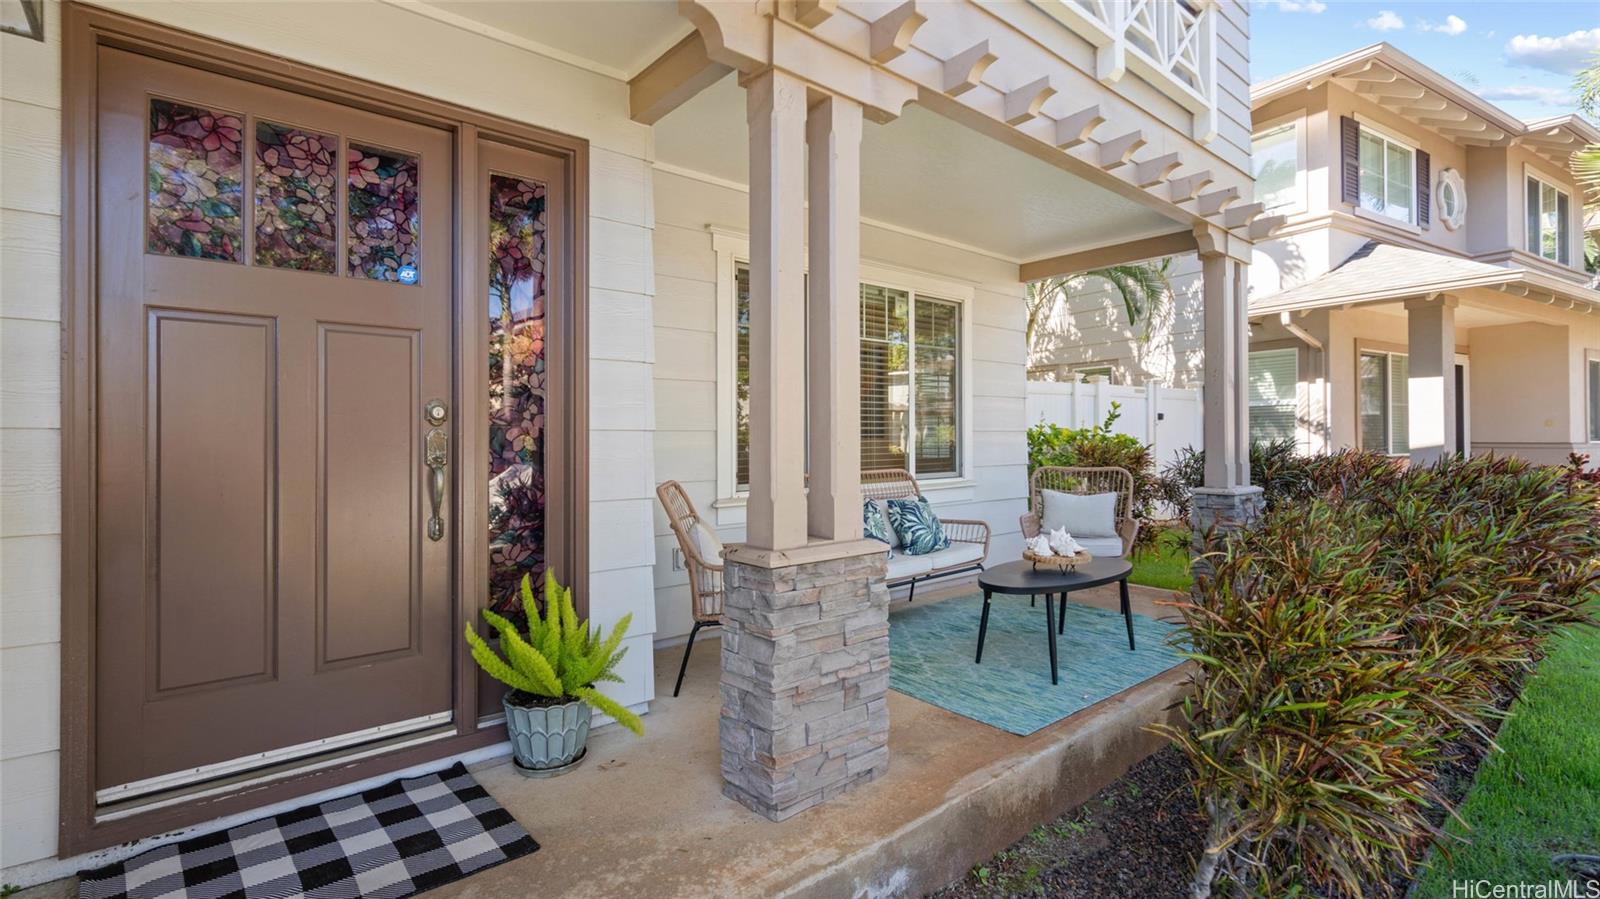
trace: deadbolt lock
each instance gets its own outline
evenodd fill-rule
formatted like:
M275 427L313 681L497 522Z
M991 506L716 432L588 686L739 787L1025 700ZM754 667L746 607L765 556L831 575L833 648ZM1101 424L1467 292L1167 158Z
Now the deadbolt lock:
M434 426L442 425L448 419L448 410L444 401L435 398L424 405L424 418L427 423Z

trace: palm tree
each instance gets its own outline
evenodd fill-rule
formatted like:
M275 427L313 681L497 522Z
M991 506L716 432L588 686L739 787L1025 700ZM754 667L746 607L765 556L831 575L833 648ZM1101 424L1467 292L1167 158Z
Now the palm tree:
M1131 328L1143 320L1147 326L1156 306L1171 294L1170 270L1172 261L1170 256L1159 261L1113 266L1086 271L1075 275L1048 278L1029 283L1026 290L1027 321L1025 334L1030 353L1034 348L1038 324L1047 318L1059 300L1070 295L1073 290L1082 288L1088 279L1099 279L1111 284L1120 296Z
M1590 63L1575 76L1573 86L1579 111L1592 117L1600 113L1600 52L1590 58ZM1575 153L1572 161L1574 174L1585 189L1588 201L1600 201L1600 144L1589 144ZM1585 261L1587 270L1594 274L1600 265L1600 254L1591 235L1585 237Z

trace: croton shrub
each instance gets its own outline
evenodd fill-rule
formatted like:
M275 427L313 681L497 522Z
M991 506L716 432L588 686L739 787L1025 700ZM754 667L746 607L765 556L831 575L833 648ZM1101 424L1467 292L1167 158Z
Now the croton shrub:
M1163 729L1193 764L1194 790L1210 828L1191 894L1206 897L1214 888L1257 895L1379 895L1395 873L1409 874L1438 833L1427 812L1447 804L1435 784L1443 752L1465 740L1490 744L1494 720L1555 629L1593 622L1586 606L1600 584L1600 487L1562 470L1509 459L1477 458L1402 469L1383 456L1348 452L1307 461L1304 471L1309 497L1272 506L1257 527L1228 537L1208 559L1212 573L1200 575L1194 596L1171 601L1184 620L1180 634L1199 669L1194 695L1183 705L1181 725Z

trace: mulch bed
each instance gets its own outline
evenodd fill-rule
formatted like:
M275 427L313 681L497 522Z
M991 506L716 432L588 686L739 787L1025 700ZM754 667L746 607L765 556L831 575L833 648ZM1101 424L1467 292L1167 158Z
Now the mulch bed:
M1187 897L1194 864L1202 851L1206 824L1197 810L1189 782L1189 761L1169 746L1142 761L1076 809L1040 827L986 863L974 867L964 878L931 895L936 899L997 899L1001 897L1038 896L1054 899L1099 899L1106 896ZM1462 740L1443 751L1438 786L1453 806L1464 798L1484 754L1481 749ZM1397 874L1388 885L1394 896L1405 896L1411 879ZM1446 811L1436 807L1429 817L1437 824L1444 822Z

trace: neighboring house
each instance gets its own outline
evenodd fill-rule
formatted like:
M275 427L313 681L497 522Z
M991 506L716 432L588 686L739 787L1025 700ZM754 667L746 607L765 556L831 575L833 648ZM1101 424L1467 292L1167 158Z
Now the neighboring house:
M1068 380L1075 376L1085 379L1103 377L1116 384L1137 386L1150 382L1177 388L1198 387L1203 381L1202 285L1199 258L1191 253L1173 257L1167 274L1173 291L1154 304L1147 319L1131 324L1119 293L1108 282L1092 276L1073 279L1040 321L1029 359L1029 377L1038 380Z
M882 554L861 537L860 469L909 468L941 513L991 522L995 557L1015 556L1026 491L1024 282L1089 267L1085 253L1202 252L1194 308L1207 319L1208 477L1218 515L1253 502L1242 452L1243 380L1244 266L1264 224L1229 200L1251 194L1247 6L1242 0L1107 7L1066 2L444 3L47 3L41 38L4 33L3 420L3 721L3 880L27 883L72 870L86 853L287 806L426 763L506 753L498 692L462 653L461 626L526 575L554 568L600 627L633 616L616 700L643 712L656 700L652 647L689 633L688 594L653 487L675 478L731 544L730 565L775 572ZM862 718L833 736L854 784L882 769L882 677L849 686ZM723 731L758 740L776 690L769 659L724 708ZM780 780L797 753L734 752L722 769ZM805 802L838 793L833 744ZM885 614L870 574L849 575L867 616ZM885 670L888 638L872 637L855 672ZM727 788L767 815L783 811L732 780Z
M1307 453L1353 446L1426 460L1446 451L1513 453L1544 462L1561 462L1573 451L1600 454L1600 296L1584 269L1582 192L1569 167L1571 151L1600 138L1595 127L1576 115L1522 123L1389 45L1379 44L1253 87L1255 197L1267 215L1287 220L1253 254L1250 272L1250 398L1252 439L1293 438ZM1034 376L1110 367L1114 379L1181 378L1192 366L1188 348L1200 344L1193 257L1176 258L1172 309L1143 340L1141 327L1129 328L1113 293L1084 285L1036 344L1048 349L1031 360Z

